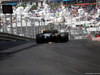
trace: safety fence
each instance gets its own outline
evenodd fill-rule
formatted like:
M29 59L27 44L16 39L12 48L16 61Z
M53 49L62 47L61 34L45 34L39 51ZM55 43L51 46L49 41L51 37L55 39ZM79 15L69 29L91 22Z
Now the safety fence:
M70 40L73 40L78 39L76 40L81 39L88 39L87 35L88 35L87 31L85 29L79 28L70 28L69 30L68 28L69 36Z
M18 14L14 15L9 15L11 14L7 15L5 14L2 18L1 16L0 23L0 32L6 33L10 34L8 33L13 34L19 36L21 36L31 38L35 38L36 34L40 33L42 29L46 28L45 27L45 22L41 20L42 21L32 19L25 17L23 16L25 15L16 15Z
M52 23L48 23L48 21L45 21L41 19L41 20L34 18L24 17L24 15L19 15L15 14L17 15L3 15L5 16L1 18L0 23L0 31L2 35L0 35L0 37L2 37L1 39L3 40L4 37L5 39L7 34L8 37L15 35L13 36L16 36L16 38L19 36L21 36L22 39L22 36L24 40L24 36L26 38L31 38L35 39L36 38L36 34L37 34L41 33L43 29L49 30L52 29L56 29L58 30L63 29L67 32L69 33L69 38L70 40L79 39L88 39L88 34L86 30L84 29L86 28L82 28L78 27L74 28L70 27L70 28L66 25L64 24L66 23L58 23L56 24ZM90 36L92 37L95 35L91 36L93 35ZM3 34L4 32L4 36ZM9 38L8 40L10 40Z

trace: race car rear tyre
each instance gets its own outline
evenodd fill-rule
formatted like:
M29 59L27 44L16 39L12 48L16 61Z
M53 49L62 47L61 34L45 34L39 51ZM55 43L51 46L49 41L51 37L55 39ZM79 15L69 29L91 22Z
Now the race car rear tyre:
M68 37L68 33L62 33L60 34L61 38L60 36L60 42L66 42L70 39Z
M37 34L36 37L36 43L42 43L43 39L42 37L44 36L41 34Z
M69 37L67 32L66 36L67 35L66 39L67 37L67 41L69 41Z

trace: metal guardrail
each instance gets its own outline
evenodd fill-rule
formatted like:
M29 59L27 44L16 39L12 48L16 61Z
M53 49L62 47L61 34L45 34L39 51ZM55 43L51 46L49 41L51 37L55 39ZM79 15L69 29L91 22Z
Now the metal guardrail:
M20 36L12 34L11 34L0 32L0 41L25 41L33 40L35 39L31 38Z

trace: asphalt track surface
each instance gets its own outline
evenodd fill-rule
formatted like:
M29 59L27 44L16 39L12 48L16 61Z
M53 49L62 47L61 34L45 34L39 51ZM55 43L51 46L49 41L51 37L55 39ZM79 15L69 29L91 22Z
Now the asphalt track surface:
M69 42L63 43L52 43L36 44L35 41L28 41L10 42L0 42L0 75L100 75L100 42L96 42L89 40L70 40Z

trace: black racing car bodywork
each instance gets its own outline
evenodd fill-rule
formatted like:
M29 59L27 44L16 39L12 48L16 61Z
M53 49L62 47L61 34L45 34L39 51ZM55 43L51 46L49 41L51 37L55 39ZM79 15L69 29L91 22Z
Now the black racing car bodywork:
M43 33L37 34L36 37L36 42L38 43L51 42L65 42L69 41L68 34L67 32L60 32L57 30L45 30L47 31L43 31Z

